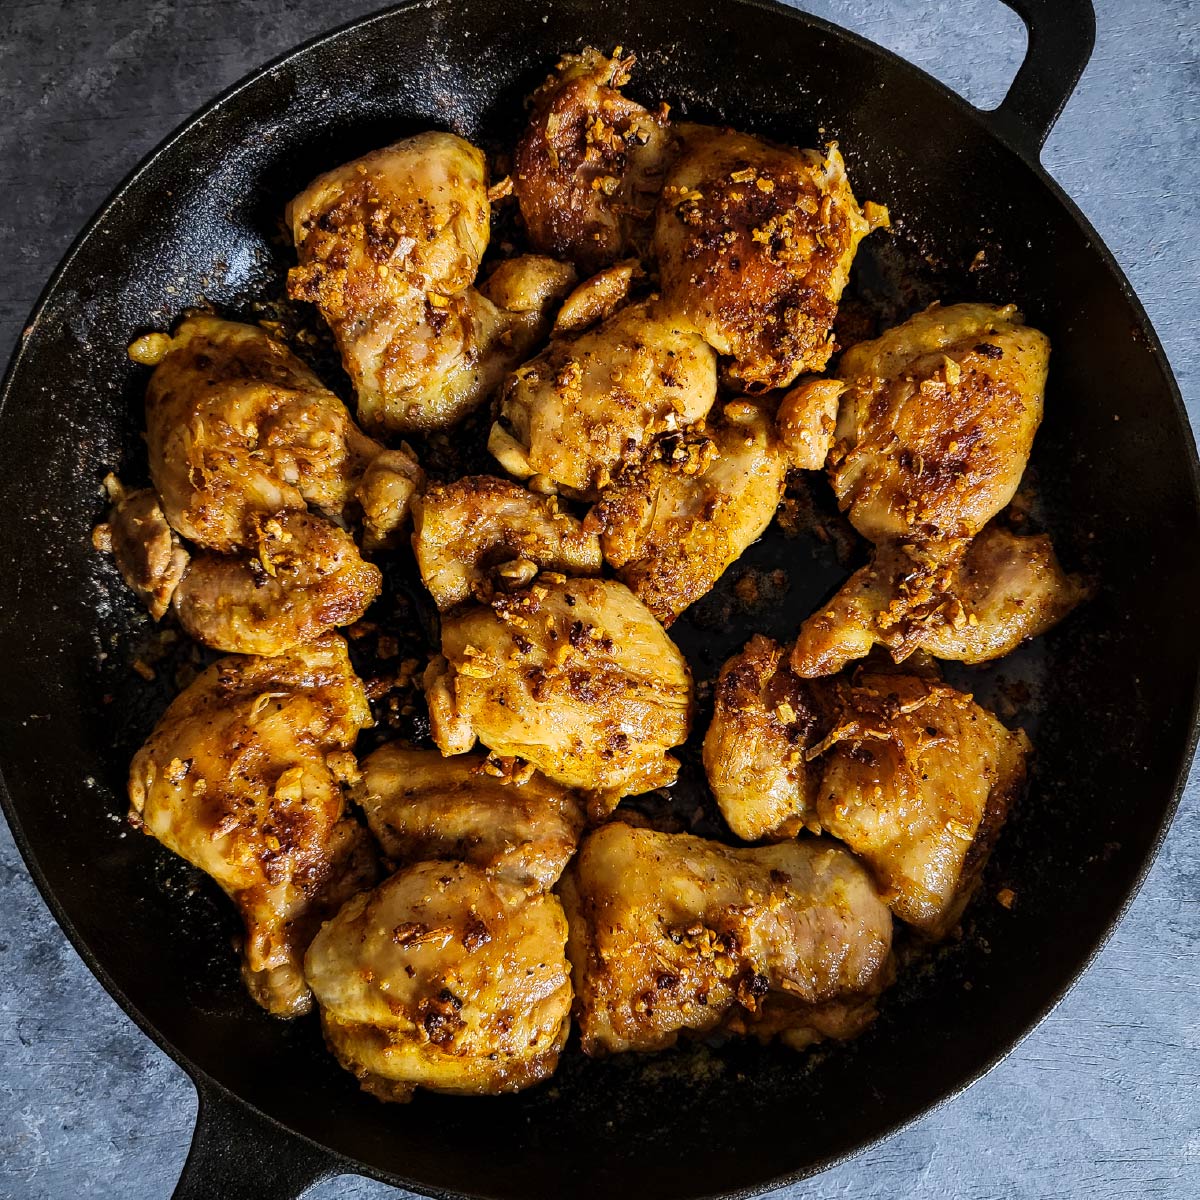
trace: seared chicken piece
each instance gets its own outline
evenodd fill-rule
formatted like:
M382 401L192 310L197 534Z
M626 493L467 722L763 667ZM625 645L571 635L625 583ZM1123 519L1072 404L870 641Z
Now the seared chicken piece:
M976 884L1006 815L1023 787L1029 743L1022 731L1011 732L969 697L940 682L909 675L865 673L839 686L837 722L821 748L828 751L817 807L824 830L848 844L870 867L895 915L933 937L943 936L957 921Z
M754 849L735 849L686 834L666 834L613 822L588 835L560 887L570 929L568 947L576 995L576 1012L585 1053L661 1050L675 1043L680 1033L702 1034L721 1029L767 1039L776 1035L797 1049L823 1037L847 1038L861 1031L873 1015L873 999L888 981L892 920L867 871L844 849L824 840L793 841Z
M492 592L491 575L494 569L499 585L518 586L529 583L540 567L577 575L598 575L602 562L599 540L594 533L585 532L579 520L563 510L554 496L539 496L514 483L489 476L468 476L446 485L431 485L414 508L413 545L423 581L442 612L472 597L487 599Z
M460 1094L493 1094L519 1091L552 1075L568 1034L571 988L564 948L567 931L560 900L550 894L533 894L493 879L477 867L451 862L427 862L403 869L372 891L355 896L315 937L304 962L307 978L319 1005L326 1039L340 1063L356 1076L364 1090L383 1100L407 1101L417 1087Z
M375 750L362 765L362 779L354 794L385 854L399 865L433 859L463 861L486 870L489 875L515 885L546 891L555 884L575 850L585 815L574 793L531 770L505 775L483 754L466 754L445 758L436 750L409 749L394 741Z
M594 814L609 812L621 798L672 783L679 763L666 752L686 739L691 717L691 678L685 659L650 613L624 586L613 581L542 576L528 589L494 597L489 607L478 605L442 619L442 657L431 663L424 680L434 740L445 755L465 752L478 740L499 756L522 758L553 780L591 793Z
M826 154L776 145L742 133L700 126L682 126L682 152L669 173L658 204L654 241L666 305L692 323L719 354L731 357L730 374L736 384L752 392L787 386L802 372L823 370L834 348L833 322L858 244L875 223L886 223L886 212L870 205L873 221L863 214L853 196L837 146L831 143Z
M806 470L818 470L824 467L829 453L833 449L840 399L846 388L842 381L820 378L802 379L782 397L776 415L776 431L793 467Z
M290 203L287 216L301 263L289 273L289 295L315 303L332 328L359 400L359 418L370 428L397 431L445 428L479 404L535 339L550 301L563 295L575 280L570 267L536 256L498 268L498 278L476 291L472 286L491 231L484 153L452 134L429 132L398 142L321 175Z
M768 638L756 634L744 649L723 665L716 685L713 717L704 741L703 760L710 788L732 833L746 841L781 840L794 837L803 827L820 832L815 806L820 779L818 766L807 762L806 753L819 739L827 724L812 686L789 671L784 649Z
M828 603L804 622L792 653L791 667L805 678L834 674L848 663L867 654L876 643L885 646L899 663L919 648L939 658L978 663L1005 656L1023 642L1052 628L1084 598L1087 589L1080 579L1063 571L1046 535L1018 536L991 524L976 539L923 544L886 543L877 548L871 563L853 574Z
M341 401L289 350L258 327L196 315L181 323L150 379L147 391L147 437L151 475L168 521L181 535L222 554L256 546L260 520L288 511L302 512L310 505L329 517L345 517L367 468L385 449L358 431ZM420 470L413 460L406 465L414 488L420 482ZM402 518L407 497L397 496L393 524ZM405 452L390 451L392 462Z
M713 587L725 570L769 525L783 496L788 464L783 449L773 436L771 418L763 408L744 400L726 405L721 423L706 432L698 430L659 438L644 465L623 472L603 493L584 525L598 530L605 559L616 568L619 576L665 626Z
M652 112L623 96L619 89L627 84L636 58L616 52L611 59L590 47L581 54L565 56L532 98L532 118L515 152L514 187L532 246L549 254L570 259L591 272L630 252L645 249L655 201L663 183L670 140L665 105Z
M1048 338L1023 324L1015 306L963 305L933 306L872 341L858 343L842 356L838 374L847 387L841 406L831 476L840 506L860 533L875 542L892 538L947 539L973 536L1010 501L1019 485L1041 417L1049 353Z
M374 854L367 831L345 815L341 783L354 772L351 748L359 731L372 723L366 697L340 638L331 636L275 658L229 657L214 663L173 701L130 766L131 821L212 877L238 906L246 926L243 975L252 996L270 1012L289 1017L309 1010L311 998L302 974L302 955L321 921L376 877Z
M582 498L594 500L624 462L637 461L654 435L694 423L705 416L716 398L716 370L713 352L689 326L673 319L653 300L623 308L598 326L573 339L555 339L545 351L510 375L500 396L499 416L489 439L489 449L508 472L522 479L540 473Z
M153 488L126 492L116 477L110 475L105 481L114 504L105 521L93 530L93 544L98 549L112 554L125 582L144 604L156 622L162 618L188 565L189 556L178 537L168 524Z
M383 577L378 567L363 560L351 536L324 518L294 511L262 522L255 557L204 553L193 558L173 598L183 630L200 643L230 653L275 655L312 640L334 628L356 622L380 593Z
M425 477L410 446L403 442L398 450L383 450L370 461L357 486L355 496L361 510L364 548L369 551L394 547L406 522L415 499L424 485Z

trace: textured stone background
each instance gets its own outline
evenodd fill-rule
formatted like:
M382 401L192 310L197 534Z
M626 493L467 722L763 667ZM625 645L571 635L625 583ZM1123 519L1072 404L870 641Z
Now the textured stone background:
M1200 791L1196 773L1162 855L1111 944L1057 1012L1003 1064L964 1096L858 1159L786 1194L829 1199L1089 1197L1093 1200L1200 1196L1200 864ZM78 228L131 166L197 107L258 64L324 29L376 8L378 0L4 0L0 10L0 168L5 185L0 220L0 355L6 356L38 291ZM0 824L0 1198L121 1196L128 1200L169 1197L183 1161L195 1114L194 1091L182 1072L135 1029L84 968L45 910ZM1046 148L1044 161L1104 237L1133 282L1165 344L1196 424L1200 424L1200 260L1195 199L1200 192L1200 5L1191 0L1098 0L1099 38L1093 62ZM890 47L985 107L999 101L1022 53L1025 34L1017 18L996 0L805 0L802 6ZM345 1177L312 1189L309 1200L400 1196L382 1185Z

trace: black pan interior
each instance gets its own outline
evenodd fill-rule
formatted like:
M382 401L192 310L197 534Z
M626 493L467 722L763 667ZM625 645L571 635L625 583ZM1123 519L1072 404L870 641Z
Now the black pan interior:
M147 166L77 247L26 339L0 419L5 521L0 527L1 761L18 834L88 958L175 1054L276 1119L391 1179L422 1190L514 1197L729 1194L820 1167L956 1090L1012 1045L1073 978L1122 906L1161 834L1190 745L1200 631L1184 600L1200 590L1195 453L1175 390L1139 308L1107 258L1036 170L989 135L976 113L913 68L808 16L752 4L702 0L680 5L618 0L514 6L497 0L456 0L388 14L296 54L223 100ZM237 979L229 911L197 874L122 823L125 766L169 694L164 675L147 685L128 670L150 632L112 570L90 549L89 530L104 510L98 483L109 468L139 476L142 374L123 353L136 332L166 327L184 306L208 301L233 314L276 295L289 258L277 226L284 201L316 172L413 130L445 126L500 151L520 127L523 98L563 52L589 43L638 51L633 91L692 119L717 120L804 146L837 137L859 196L888 203L897 229L862 256L852 289L868 315L896 320L930 299L1016 301L1055 344L1047 414L1032 460L1041 512L1067 564L1099 580L1096 598L1056 632L996 668L954 674L1033 732L1038 754L1031 794L1002 839L963 935L902 980L860 1042L801 1055L743 1045L592 1063L572 1052L552 1084L500 1102L422 1096L409 1107L387 1107L363 1096L323 1051L314 1021L276 1023L248 1002ZM756 629L786 637L845 572L831 544L771 534L676 633L704 679ZM735 586L745 565L786 572L782 594L749 608ZM1017 893L1011 912L993 901L1001 885Z

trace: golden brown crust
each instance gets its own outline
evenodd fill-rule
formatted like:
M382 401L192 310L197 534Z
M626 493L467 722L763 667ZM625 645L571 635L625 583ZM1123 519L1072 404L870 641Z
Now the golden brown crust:
M735 131L685 126L682 152L669 174L658 205L655 239L665 301L688 318L720 353L733 358L729 373L737 384L753 392L789 385L801 372L823 370L833 350L833 321L857 246L869 229L848 184L836 144L826 154L783 147Z
M274 1014L289 1015L307 1011L310 999L300 971L300 959L317 926L350 895L373 881L376 861L367 832L345 815L340 782L353 766L347 751L371 719L362 685L352 671L343 640L332 634L290 653L271 658L234 656L216 661L174 700L130 765L131 821L212 877L237 905L245 922L244 976L256 1000Z
M935 305L873 341L860 343L846 352L839 365L839 377L848 386L840 411L837 445L831 458L831 476L840 506L861 533L875 542L889 538L947 539L973 536L1009 502L1019 484L1041 416L1049 352L1046 336L1022 324L1015 306L964 304L945 308Z
M231 556L204 553L193 558L174 596L175 610L186 633L203 644L228 653L274 655L308 642L333 629L357 621L382 590L382 575L378 567L363 560L352 536L325 519L305 513L286 513L259 522L255 555Z
M804 827L819 831L815 808L819 780L818 769L807 761L806 752L827 731L812 687L789 671L784 649L769 638L756 634L742 651L723 664L715 689L713 717L702 748L707 779L722 813L734 834L745 841L781 840L793 837Z
M540 251L573 260L589 273L644 245L656 195L661 187L669 138L665 107L653 112L626 98L619 89L627 83L635 56L609 58L590 47L577 55L567 55L533 96L530 122L516 150L514 187L532 246Z

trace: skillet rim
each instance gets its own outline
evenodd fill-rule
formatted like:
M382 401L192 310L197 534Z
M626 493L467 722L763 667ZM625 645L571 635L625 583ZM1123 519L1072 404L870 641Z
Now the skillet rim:
M1137 328L1166 386L1177 424L1182 427L1193 502L1200 508L1200 456L1179 385L1149 317L1118 261L1084 214L1042 164L1039 149L1021 141L1015 128L997 119L1005 103L992 110L979 109L932 75L895 53L844 27L776 0L735 0L736 5L792 18L797 24L846 41L858 54L875 55L889 67L929 88L985 134L1015 154L1074 222L1128 304ZM23 862L53 918L90 972L137 1027L186 1074L198 1093L197 1130L206 1121L205 1108L219 1102L249 1111L280 1137L301 1142L328 1161L330 1168L322 1177L351 1172L427 1195L491 1200L492 1193L475 1191L447 1192L354 1159L288 1126L221 1084L164 1037L110 974L77 929L49 884L18 817L0 762L0 803ZM887 1125L849 1150L828 1156L769 1180L729 1191L696 1193L695 1200L743 1200L813 1177L877 1145L957 1098L1001 1063L1055 1011L1104 950L1142 888L1163 847L1179 807L1200 738L1200 660L1195 665L1186 738L1175 765L1172 788L1153 839L1127 891L1071 978L1050 994L1024 1029L934 1102ZM146 172L188 139L193 130L255 85L301 57L347 35L407 12L431 9L451 0L406 0L322 31L251 70L176 126L121 179L74 238L38 296L20 330L0 387L1 422L30 344L36 339L40 320L81 249ZM1028 30L1032 25L1025 12L1018 13Z

